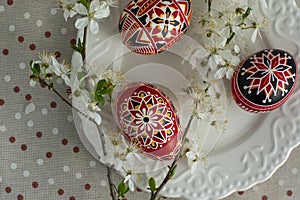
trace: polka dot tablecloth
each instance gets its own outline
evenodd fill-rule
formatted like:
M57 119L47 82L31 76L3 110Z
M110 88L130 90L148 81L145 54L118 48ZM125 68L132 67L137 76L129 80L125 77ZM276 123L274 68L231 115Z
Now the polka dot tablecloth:
M33 88L29 85L29 79L30 71L28 67L30 59L37 59L37 53L44 50L55 52L58 59L71 59L72 53L70 45L75 43L77 29L74 28L74 18L65 23L61 10L57 8L56 0L28 0L24 1L10 0L0 0L0 136L0 200L20 200L24 199L33 200L51 199L80 200L89 200L98 199L109 200L109 190L106 178L106 170L104 166L93 158L87 151L82 144L75 129L71 109L64 105L59 98L45 88L37 86ZM286 164L277 171L271 179L248 190L235 193L224 199L229 200L243 199L248 200L281 200L300 199L300 148L296 148L293 152ZM148 195L145 191L127 194L127 199L148 199ZM118 183L122 180L117 174L113 174L114 183ZM66 87L62 84L57 86L58 90L64 91Z

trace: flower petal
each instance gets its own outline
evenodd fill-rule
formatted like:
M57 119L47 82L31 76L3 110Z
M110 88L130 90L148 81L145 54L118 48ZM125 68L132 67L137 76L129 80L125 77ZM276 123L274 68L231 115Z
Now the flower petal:
M92 117L98 125L100 125L102 120L100 115L97 113L93 113L93 117Z
M216 73L214 74L214 78L217 79L221 79L225 76L227 69L226 71L226 67L221 67L223 68L218 69Z
M234 72L235 71L231 68L227 70L226 75L226 77L229 81L232 77Z
M213 56L210 56L208 62L209 67L213 70L215 70L216 69L218 65L217 65L212 57Z
M78 13L72 10L70 10L70 15L69 13L71 19L73 17Z
M110 10L108 5L105 1L102 1L99 3L99 7L97 11L95 12L94 17L98 19L100 19L108 17L110 14Z
M98 23L94 20L92 19L89 24L89 28L92 34L97 34L99 31L99 27Z
M76 28L80 30L87 26L89 21L87 17L83 17L85 18L80 18L76 20L75 25Z
M87 16L88 14L88 12L86 8L83 4L79 3L76 3L75 5L75 9L77 12L78 13L82 15Z
M129 189L133 192L135 189L134 182L130 179L128 183Z
M255 43L257 37L258 31L257 27L255 30L254 28L253 34L252 32L251 39L252 43Z
M100 4L99 5L99 0L93 0L91 3L89 8L90 12L95 12L99 6Z
M70 14L69 10L65 10L63 14L63 15L65 19L66 22L67 20L70 15Z
M37 81L36 81L32 79L30 79L30 86L33 87L36 85Z

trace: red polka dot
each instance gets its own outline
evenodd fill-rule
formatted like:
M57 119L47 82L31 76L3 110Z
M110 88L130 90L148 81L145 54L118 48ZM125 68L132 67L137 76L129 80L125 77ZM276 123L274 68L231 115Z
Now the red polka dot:
M25 97L26 100L29 101L33 98L32 97L31 94L26 94Z
M19 194L17 197L18 200L23 200L24 199L23 195Z
M294 193L290 190L287 191L287 196L292 196L293 194Z
M4 99L0 99L0 106L3 106L5 103Z
M11 4L12 6L14 2L12 1L14 0L7 0L7 4L11 6Z
M6 187L5 190L6 193L11 193L12 189L11 187Z
M85 184L84 188L86 189L84 190L90 190L91 186L90 184Z
M58 192L59 195L63 195L64 194L64 190L63 189L59 189Z
M72 94L72 89L71 88L67 88L66 91L66 95L71 96Z
M34 44L30 44L29 48L31 49L29 50L33 50L32 51L36 49L36 45Z
M38 131L36 134L36 136L37 138L41 138L42 136L42 132Z
M48 38L52 37L51 36L51 32L50 31L46 31L45 33L45 37Z
M28 150L27 149L27 145L26 144L22 144L21 146L21 150L24 151Z
M58 51L56 51L55 54L56 58L60 58L61 57L61 53Z
M9 138L10 143L14 143L16 140L16 138L12 136L12 137Z
M72 196L68 199L71 200L75 200L77 199L73 196Z
M61 145L67 145L68 144L68 140L67 139L63 139L61 143L63 144Z
M3 52L3 55L7 56L9 54L9 50L7 49L3 49L2 54Z
M33 183L32 181L32 187L34 188L38 188L38 182L34 181Z
M76 153L78 153L80 150L80 148L76 146L73 148L73 152Z
M43 88L46 88L47 86L47 85L42 83L39 85Z
M23 36L19 36L18 39L18 40L20 43L24 42L24 37Z
M71 39L70 43L72 44L70 45L76 45L76 39Z
M20 88L17 86L15 86L13 90L14 90L15 94L16 93L20 92Z
M46 157L50 159L51 157L52 159L53 154L51 152L47 152L46 155Z
M57 103L54 101L53 100L50 104L50 105L52 108L56 108L57 107Z
M244 193L244 191L239 191L238 193L239 195L243 195Z
M268 198L265 194L263 197L262 195L262 200L268 200Z

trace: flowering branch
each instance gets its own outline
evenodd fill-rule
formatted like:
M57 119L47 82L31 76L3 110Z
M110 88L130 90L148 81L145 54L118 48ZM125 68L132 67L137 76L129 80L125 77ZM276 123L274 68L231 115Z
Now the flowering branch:
M182 158L183 154L183 149L185 148L181 148L179 152L176 156L174 160L170 166L168 166L168 171L164 179L157 189L152 187L151 186L150 180L155 180L150 178L149 183L149 184L151 191L151 195L150 200L155 200L160 193L161 191L164 187L175 174L177 167L177 162ZM194 114L191 115L186 128L182 137L182 140L184 140L190 128L192 122L194 118ZM198 103L195 104L195 105L195 111L197 108Z
M101 143L103 150L103 155L100 161L106 164L111 200L118 200L124 197L129 190L134 190L134 186L132 177L133 172L129 170L126 171L123 164L128 158L131 152L131 145L129 148L121 134L117 133L119 141L113 141L117 137L109 138L107 132L102 130L101 124L101 116L99 115L100 107L111 100L111 94L115 86L115 81L120 74L108 70L101 74L102 79L96 82L96 78L90 77L94 82L94 91L88 91L85 89L86 79L89 75L82 71L75 72L77 80L85 86L80 85L71 93L75 97L81 97L86 105L85 112L75 107L54 88L55 77L61 77L70 88L74 85L70 77L71 67L66 62L59 63L54 54L43 52L39 56L41 61L33 61L29 64L32 71L30 83L33 87L37 82L46 86L57 95L68 105L77 112L88 119L96 125L101 138ZM220 79L224 77L230 79L236 66L239 62L240 47L235 43L241 30L254 29L251 39L252 43L255 41L259 25L263 24L265 20L252 22L250 26L246 24L251 13L251 8L244 9L238 7L233 11L215 12L211 9L213 0L205 0L208 7L208 14L201 19L195 29L197 34L205 37L202 45L209 53L205 65L208 65L208 70L205 78L209 79ZM190 117L182 138L183 143L190 145L188 149L182 147L170 166L168 166L167 173L160 185L157 187L153 176L148 181L150 193L150 200L154 200L158 197L160 193L176 172L178 160L182 158L185 154L188 160L192 173L203 162L204 158L199 149L187 136L194 118L198 120L204 119L207 115L212 116L217 115L220 111L218 103L220 94L213 93L209 93L210 87L202 89L192 88L192 94L194 98L194 110ZM63 9L65 20L79 14L75 24L76 29L83 30L83 42L79 39L76 45L71 46L73 49L81 54L82 60L85 61L86 57L87 34L89 30L93 34L98 33L99 27L97 20L108 17L110 13L109 6L113 5L111 0L104 1L94 0L59 0L59 6ZM117 170L122 170L125 174L124 180L116 187L112 181L112 166ZM209 123L214 124L218 123L216 117ZM117 147L121 144L126 145L125 150ZM108 146L112 148L114 152L109 152ZM82 65L80 70L84 70Z

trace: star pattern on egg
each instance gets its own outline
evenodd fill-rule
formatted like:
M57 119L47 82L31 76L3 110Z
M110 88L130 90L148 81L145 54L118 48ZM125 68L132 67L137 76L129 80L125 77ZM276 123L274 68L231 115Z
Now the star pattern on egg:
M177 154L181 144L181 140L180 136L181 132L181 128L179 123L179 119L172 103L167 96L166 96L156 87L147 83L134 82L126 86L117 97L116 106L116 121L121 131L128 141L141 150L142 153L156 159L163 160L168 160L173 158Z
M247 79L251 80L249 86L244 86L244 88L248 90L248 94L255 90L257 95L263 91L266 97L262 102L264 103L272 101L271 96L274 95L276 96L280 90L282 97L288 92L287 86L289 85L289 79L295 80L295 74L291 70L292 66L288 65L288 61L293 58L285 53L283 55L279 54L274 54L272 50L262 53L262 56L253 56L251 59L252 66L248 68L242 68L243 72L242 75L248 75Z

